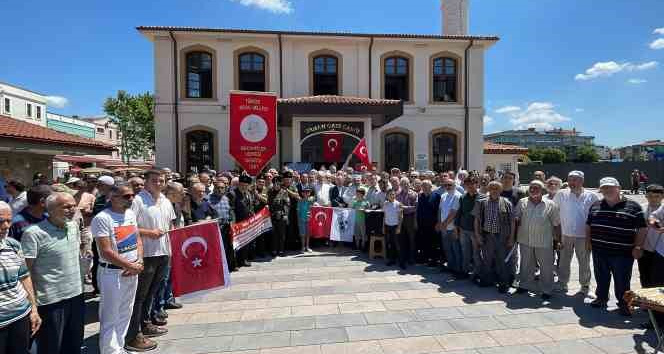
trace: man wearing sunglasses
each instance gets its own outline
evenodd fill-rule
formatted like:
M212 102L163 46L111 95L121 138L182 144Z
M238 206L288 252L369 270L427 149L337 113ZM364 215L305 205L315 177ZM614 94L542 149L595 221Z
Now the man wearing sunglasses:
M100 291L100 320L99 345L101 354L122 353L126 334L132 313L132 307L127 304L133 304L138 282L138 275L143 269L142 241L138 234L136 216L130 208L134 198L134 193L130 185L122 184L112 188L110 194L110 207L105 209L95 216L91 223L91 232L96 241L99 255L98 279ZM152 348L157 346L149 343Z

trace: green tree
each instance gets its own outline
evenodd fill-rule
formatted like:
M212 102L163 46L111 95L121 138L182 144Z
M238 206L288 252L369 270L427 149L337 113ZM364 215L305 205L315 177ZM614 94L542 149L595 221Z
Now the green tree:
M117 126L120 133L122 159L125 163L129 163L130 159L143 158L148 158L155 147L154 108L154 96L150 93L145 93L136 95L132 95L124 91L118 91L117 96L107 98L104 104L104 111Z
M592 146L582 146L578 150L577 149L575 162L589 163L596 162L598 161L600 157L599 155Z
M566 162L567 158L565 152L559 149L555 148L536 148L530 149L527 155L531 161L540 161L545 164L561 163Z

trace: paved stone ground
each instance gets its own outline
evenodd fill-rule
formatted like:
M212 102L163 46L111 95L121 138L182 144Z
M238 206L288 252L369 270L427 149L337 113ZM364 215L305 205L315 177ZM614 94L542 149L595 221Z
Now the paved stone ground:
M282 258L254 262L253 266L232 274L232 287L186 301L183 310L169 311L169 335L158 338L159 348L153 353L184 353L303 354L482 353L614 353L653 352L654 334L638 328L647 318L642 312L629 319L619 316L613 307L606 311L592 309L576 294L578 283L573 278L569 295L557 295L550 303L543 304L539 297L520 295L502 295L492 288L479 288L467 281L454 281L434 268L415 266L404 271L385 266L382 260L371 261L360 253L339 247L318 250L308 254L295 254ZM87 353L96 353L98 323L91 317L86 327ZM639 287L637 269L634 265L633 289ZM89 304L92 315L96 309L94 300Z
M339 247L260 262L232 274L233 287L207 294L203 297L186 301L183 310L169 311L169 335L158 338L159 348L155 353L217 353L226 352L250 354L312 353L319 354L364 353L536 353L624 353L652 351L654 337L637 326L647 318L641 313L627 320L612 311L601 311L590 308L581 297L574 295L578 287L565 296L560 295L544 306L539 297L520 295L502 295L492 288L479 288L466 281L455 281L433 268L415 266L403 271L385 266L382 260L369 261L363 254ZM88 353L95 353L98 324L93 322L86 327Z

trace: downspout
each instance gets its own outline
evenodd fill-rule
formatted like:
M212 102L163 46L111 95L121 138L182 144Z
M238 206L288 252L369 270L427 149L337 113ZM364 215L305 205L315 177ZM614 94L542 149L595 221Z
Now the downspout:
M369 62L368 64L369 72L368 85L369 83L368 97L372 99L372 52L374 41L374 37L372 36L371 35L370 40L368 57Z
M468 170L469 156L469 120L470 122L469 113L469 65L468 61L469 53L470 48L474 45L474 41L475 40L471 39L469 44L466 48L464 54L464 88L465 92L464 99L464 165L464 169Z
M177 53L177 42L174 36L172 31L168 31L173 44L173 51L172 55L173 63L173 73L174 77L173 86L174 93L173 97L173 101L175 133L175 171L180 171L180 139L179 132L180 134L179 123L179 112L178 89L178 76Z
M279 97L283 97L283 51L282 34L280 33L278 34L279 58ZM277 129L278 133L278 148L279 160L278 162L280 167L282 164L283 153L282 142L282 136L281 131ZM279 113L277 108L277 118Z

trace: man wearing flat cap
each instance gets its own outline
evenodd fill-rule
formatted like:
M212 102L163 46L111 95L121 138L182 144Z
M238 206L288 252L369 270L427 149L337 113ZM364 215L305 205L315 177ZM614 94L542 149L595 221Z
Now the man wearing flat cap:
M236 222L242 221L254 215L254 196L249 192L249 187L252 182L252 177L243 174L239 176L239 181L236 188L232 188L228 195L231 207L233 210ZM248 245L236 251L236 264L230 265L231 269L235 269L239 266L251 266L251 264L248 260L248 254L250 245Z
M542 197L545 190L545 184L540 180L536 179L529 183L529 197L521 199L516 206L513 230L516 234L516 240L519 244L521 257L518 293L533 292L541 292L542 300L549 300L552 294L554 277L553 270L553 248L559 244L560 238L560 217L558 208L553 201ZM540 276L536 281L535 274L539 264Z
M590 250L586 248L586 234L585 225L590 207L599 200L599 196L594 192L584 189L584 173L580 171L570 171L567 178L568 188L557 192L553 200L558 206L560 213L562 236L562 243L559 264L558 277L559 277L557 290L565 294L568 290L568 283L570 279L572 257L575 253L579 266L579 280L581 287L580 292L587 296L589 295L591 278L590 263Z

